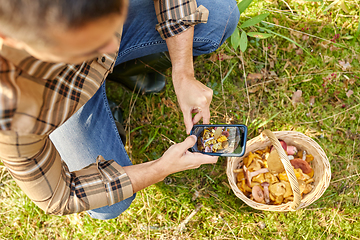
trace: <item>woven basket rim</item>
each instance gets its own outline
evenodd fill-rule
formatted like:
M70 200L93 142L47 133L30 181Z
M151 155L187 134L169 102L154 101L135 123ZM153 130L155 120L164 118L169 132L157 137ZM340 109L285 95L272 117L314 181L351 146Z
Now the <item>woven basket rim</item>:
M297 209L303 208L308 206L321 197L330 184L331 174L331 170L329 161L324 151L318 143L311 138L302 133L295 131L273 131L276 137L284 140L289 144L298 145L300 149L304 149L309 153L311 153L314 157L312 164L314 171L315 186L313 190L302 198L300 204ZM291 211L295 210L291 208L292 202L289 202L285 204L275 205L270 205L258 203L245 196L239 189L236 184L236 175L233 171L250 151L253 151L263 149L271 144L269 138L265 137L261 134L247 141L245 154L241 157L227 157L227 167L226 171L229 183L235 195L249 206L258 210L273 211Z

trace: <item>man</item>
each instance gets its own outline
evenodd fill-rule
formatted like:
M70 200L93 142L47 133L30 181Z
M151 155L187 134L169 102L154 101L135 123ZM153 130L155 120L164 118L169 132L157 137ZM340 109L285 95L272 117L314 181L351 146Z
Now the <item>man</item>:
M207 124L210 118L209 106L212 98L212 91L194 78L192 56L215 51L232 32L236 26L239 16L235 1L200 1L199 7L194 0L154 0L109 0L105 1L89 0L65 0L61 1L41 0L0 0L0 157L19 186L35 204L47 213L60 215L87 211L92 218L107 219L116 217L129 207L137 191L162 180L169 174L198 167L202 164L215 163L218 158L186 151L197 141L192 135L180 143L172 146L157 160L136 165L131 164L120 138L106 98L104 81L115 65L150 54L168 50L172 64L172 75L175 91L183 114L187 134L193 125L202 119Z

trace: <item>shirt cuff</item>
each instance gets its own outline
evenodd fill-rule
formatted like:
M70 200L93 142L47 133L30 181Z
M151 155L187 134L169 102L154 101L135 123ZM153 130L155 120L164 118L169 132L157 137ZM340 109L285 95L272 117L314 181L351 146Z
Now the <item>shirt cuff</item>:
M160 22L156 25L156 29L160 34L160 36L164 39L174 36L183 32L190 28L190 27L200 23L206 23L208 19L209 11L203 5L196 7L196 0L190 0L185 3L173 6L169 3L173 1L165 1L161 4L159 0L154 1L158 22Z
M107 205L112 205L130 197L133 195L133 188L130 179L122 167L113 160L106 161L103 157L99 155L97 159L97 165L98 171L102 177L103 182L106 190L107 200Z

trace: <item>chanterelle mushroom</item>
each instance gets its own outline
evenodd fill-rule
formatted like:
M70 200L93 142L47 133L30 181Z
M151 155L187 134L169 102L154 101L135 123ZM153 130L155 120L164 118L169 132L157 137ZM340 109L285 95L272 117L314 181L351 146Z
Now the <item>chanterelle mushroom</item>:
M265 173L269 171L267 168L262 168L256 171L252 172L251 172L247 169L245 165L243 167L244 169L246 182L249 187L251 187L251 183L252 177L259 175L257 174Z
M282 196L284 195L286 191L286 187L284 183L282 182L278 182L280 183L275 183L270 185L269 187L269 191L276 197L277 196Z
M263 203L264 199L264 194L260 186L257 185L253 187L252 190L252 195L255 201L261 203Z

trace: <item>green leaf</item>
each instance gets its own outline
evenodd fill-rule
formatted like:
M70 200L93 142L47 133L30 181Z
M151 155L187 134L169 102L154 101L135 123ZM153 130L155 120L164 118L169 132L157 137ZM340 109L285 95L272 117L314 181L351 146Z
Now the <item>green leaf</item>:
M309 51L304 48L299 44L293 40L283 35L270 30L262 27L257 26L257 28L262 29L267 32L270 33L271 33L278 36L283 38L293 43L299 47L305 52L312 57L313 57Z
M227 73L225 77L221 80L222 85L223 83L228 77L232 71L235 66L235 64L234 64Z
M240 35L239 30L237 27L231 36L231 45L234 49L235 50L239 47L240 43Z
M159 129L158 127L155 131L154 135L150 138L149 139L146 145L140 150L140 154L144 152L147 148L153 141L157 135L159 130Z
M245 31L242 31L240 42L240 50L243 52L245 52L247 48L248 42L248 40L247 35Z
M238 2L238 6L240 14L244 12L251 3L253 0L242 0L239 4Z
M265 121L261 123L256 127L259 128L260 128L264 126L277 116L280 112L277 112L277 113Z
M358 22L358 27L356 32L354 36L354 38L352 42L353 44L355 41L358 37L360 33L360 22Z
M349 40L354 38L354 36L353 36L347 35L349 36L341 36L341 39L344 39Z
M259 23L266 18L269 14L270 13L264 13L266 14L261 14L250 19L244 22L240 27L240 28L244 28L248 27L253 26L258 23Z
M264 39L272 36L274 35L266 33L254 32L248 32L247 35L251 37L259 38L260 39Z

